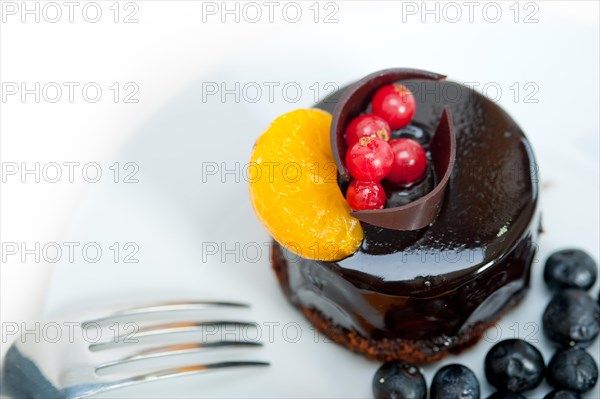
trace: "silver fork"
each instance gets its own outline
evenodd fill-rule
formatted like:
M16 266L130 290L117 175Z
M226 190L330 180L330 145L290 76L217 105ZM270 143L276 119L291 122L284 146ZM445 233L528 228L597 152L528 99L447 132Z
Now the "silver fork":
M229 302L191 301L163 303L121 310L79 323L66 321L45 323L45 327L68 329L68 334L61 334L59 341L55 335L32 339L22 336L9 349L6 355L2 375L3 392L15 398L42 399L76 399L148 382L205 373L212 370L245 367L268 366L268 362L260 360L229 359L211 362L199 362L189 358L203 355L214 349L221 358L225 349L250 349L262 346L261 342L244 338L232 340L219 338L217 331L225 329L230 336L233 328L244 329L256 328L256 323L231 319L203 319L190 318L175 322L156 321L172 318L177 314L211 310L249 308L246 304ZM164 363L178 363L174 366L166 367ZM217 339L207 339L208 335ZM90 338L92 329L95 334Z

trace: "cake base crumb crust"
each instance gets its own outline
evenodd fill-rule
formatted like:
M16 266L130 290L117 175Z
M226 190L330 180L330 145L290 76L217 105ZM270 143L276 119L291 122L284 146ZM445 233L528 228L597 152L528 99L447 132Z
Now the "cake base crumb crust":
M515 293L501 311L497 313L492 320L477 323L456 336L440 336L428 339L416 340L398 338L394 339L384 338L379 340L365 337L358 332L336 325L332 320L327 318L319 311L313 308L308 308L293 300L288 278L287 269L288 265L283 263L278 246L274 246L271 260L273 269L285 295L292 305L301 311L308 321L312 323L318 331L326 336L336 343L354 352L359 353L372 360L383 361L401 360L416 364L425 364L441 360L449 354L457 354L477 343L483 336L486 330L494 325L507 313L521 302L529 288L525 287Z

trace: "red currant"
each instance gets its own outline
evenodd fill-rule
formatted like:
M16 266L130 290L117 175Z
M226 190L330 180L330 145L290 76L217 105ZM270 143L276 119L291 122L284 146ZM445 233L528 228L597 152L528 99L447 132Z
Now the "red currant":
M357 180L353 180L350 184L347 190L346 195L347 202L353 210L367 210L382 209L385 207L386 199L385 191L381 184L377 182L368 182Z
M411 139L405 138L390 141L390 146L393 152L394 156L392 168L386 178L389 181L399 184L408 184L416 181L423 176L427 166L427 159L425 151L419 143Z
M377 137L385 141L389 141L391 130L387 122L381 117L371 114L365 114L357 117L351 121L346 130L346 142L349 149L362 137Z
M372 113L386 120L392 129L399 129L409 124L416 110L416 103L413 94L404 85L386 85L378 90L375 94L372 101Z
M363 137L348 150L346 154L346 166L352 176L356 179L366 181L373 181L377 182L383 179L391 171L393 160L393 153L388 143L382 139L369 137Z

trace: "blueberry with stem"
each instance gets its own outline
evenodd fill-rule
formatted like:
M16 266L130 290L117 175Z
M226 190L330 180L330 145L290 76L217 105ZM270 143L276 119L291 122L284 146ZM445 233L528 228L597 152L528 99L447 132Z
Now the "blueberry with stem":
M560 348L566 348L573 347L584 348L591 345L600 332L600 305L589 296L586 291L575 289L568 289L555 294L547 306L543 316L543 330L548 339Z
M598 367L594 359L589 353L582 349L572 348L574 349L560 350L554 355L548 365L547 376L548 383L555 388L566 389L579 393L583 393L588 391L596 385L598 378Z
M545 370L544 360L539 350L532 345L525 341L520 339L509 339L500 342L493 346L485 357L485 374L488 382L499 390L504 391L521 392L532 389L538 386L543 379Z
M372 386L373 394L376 399L387 399L391 398L406 399L425 399L427 396L427 386L424 377L418 367L402 361L391 361L383 364L377 371L374 376Z

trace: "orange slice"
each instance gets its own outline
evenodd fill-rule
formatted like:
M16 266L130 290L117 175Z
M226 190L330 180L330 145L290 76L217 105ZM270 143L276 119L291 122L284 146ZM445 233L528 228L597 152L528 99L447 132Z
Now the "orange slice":
M275 240L292 252L306 258L327 261L339 260L353 254L361 245L363 234L359 221L350 216L350 209L337 184L337 170L330 146L330 127L332 118L329 113L314 109L300 109L285 114L277 118L259 138L254 147L248 169L249 190L252 205L258 218Z

